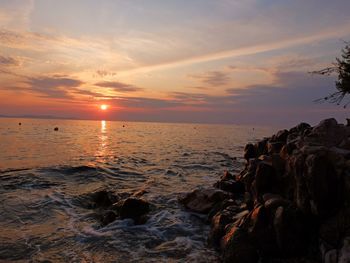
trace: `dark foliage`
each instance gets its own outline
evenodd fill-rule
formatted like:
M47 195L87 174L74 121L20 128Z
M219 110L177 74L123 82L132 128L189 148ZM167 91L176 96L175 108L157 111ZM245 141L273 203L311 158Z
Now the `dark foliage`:
M332 66L326 68L318 71L310 72L313 74L327 75L331 75L336 74L338 77L337 81L335 82L337 91L323 98L317 99L316 102L323 102L327 101L331 103L335 103L339 106L345 100L344 107L345 109L350 103L350 97L349 99L350 93L350 42L345 42L346 46L342 49L342 53L340 58L336 58L336 62L333 63Z

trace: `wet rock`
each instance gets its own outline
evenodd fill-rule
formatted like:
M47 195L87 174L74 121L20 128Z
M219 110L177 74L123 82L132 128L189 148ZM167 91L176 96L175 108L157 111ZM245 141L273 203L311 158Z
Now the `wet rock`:
M223 262L232 263L257 263L259 260L259 256L256 248L251 241L248 234L245 230L236 227L232 227L230 231L224 236L221 242L221 245L223 253Z
M207 213L216 205L226 199L229 199L230 195L227 193L221 190L214 188L206 188L202 189L197 189L187 194L183 197L178 200L188 209L198 213Z
M250 236L256 246L262 254L266 255L270 255L276 252L274 236L273 229L271 225L271 215L268 209L261 205L257 205L254 209L245 220L246 221L242 226L247 229Z
M256 158L257 156L256 150L253 144L247 144L244 149L244 160L245 158L248 162L250 158Z
M106 190L102 190L80 196L74 201L77 202L77 205L84 207L88 209L104 209L109 207L119 200L119 196L113 193Z
M248 210L252 210L254 207L254 200L251 193L249 192L245 192L244 195L244 203L245 203Z
M224 211L217 213L212 219L211 224L211 228L208 239L208 243L216 247L220 246L220 241L223 236L224 236L225 232L225 227L233 221L233 217L232 213L228 210L224 210Z
M227 207L234 208L231 212L232 213L236 213L240 211L240 207L237 204L233 199L226 199L221 202L219 202L209 211L208 216L208 222L211 222L212 218L219 213L226 209Z
M243 194L245 191L245 187L244 183L230 179L231 180L222 180L217 182L214 186L222 190L235 194Z
M234 226L239 227L245 227L247 220L248 217L250 216L251 212L250 210L242 210L242 211L236 214L232 217L233 223L234 221Z
M227 171L224 171L224 173L222 177L220 179L221 181L226 180L233 180L237 179L229 172Z
M252 184L255 178L256 170L258 165L261 161L257 159L250 159L247 168L243 171L242 172L239 177L239 181L243 182L245 184L245 188L247 192L250 192L252 187Z
M105 226L111 223L117 219L118 215L113 211L107 211L99 216L101 217L100 220L102 225Z
M144 200L136 198L132 198L130 197L123 201L120 207L120 211L119 211L121 219L129 218L133 219L136 223L140 223L142 220L144 215L149 212L150 208L150 206L148 202Z

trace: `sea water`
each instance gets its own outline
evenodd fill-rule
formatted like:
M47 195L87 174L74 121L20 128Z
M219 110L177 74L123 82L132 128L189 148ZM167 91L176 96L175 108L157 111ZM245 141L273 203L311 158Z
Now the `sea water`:
M229 125L179 124L97 121L20 119L2 118L0 125L0 261L29 262L211 262L217 262L219 258L217 252L207 245L207 236L210 228L205 216L187 211L178 202L179 195L199 187L207 187L217 181L224 170L238 172L243 165L242 152L245 144L274 133L275 128ZM103 190L118 194L143 193L142 198L150 202L152 208L144 225L135 225L132 219L117 220L105 226L101 226L94 216L94 211L80 204L81 199L90 193Z

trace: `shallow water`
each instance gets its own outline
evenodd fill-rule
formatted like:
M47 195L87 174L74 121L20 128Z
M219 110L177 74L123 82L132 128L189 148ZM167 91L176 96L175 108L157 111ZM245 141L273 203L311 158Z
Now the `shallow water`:
M274 130L270 128L224 125L143 123L121 122L56 120L12 119L0 119L0 260L23 262L31 261L36 262L47 260L54 262L215 262L219 260L216 252L206 245L206 239L209 229L204 216L186 211L177 201L178 196L197 187L210 185L216 181L224 170L236 171L240 169L243 161L240 157L245 143L271 134ZM81 205L82 198L88 194L100 190L107 190L117 194L127 194L142 193L144 198L153 204L147 223L143 225L135 225L131 219L117 220L106 226L101 226L96 218L95 211ZM60 129L54 132L56 125Z

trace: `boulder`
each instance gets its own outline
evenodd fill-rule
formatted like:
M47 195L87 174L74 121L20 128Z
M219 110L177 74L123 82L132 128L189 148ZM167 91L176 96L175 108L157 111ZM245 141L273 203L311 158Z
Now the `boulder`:
M308 155L305 161L305 166L304 177L306 180L306 185L308 193L310 198L311 212L315 215L322 217L330 216L339 208L341 199L340 193L342 188L340 179L336 172L335 168L333 164L328 157L327 152L319 152L317 153Z
M245 184L245 188L247 192L250 192L252 187L252 184L255 179L256 170L258 165L261 161L258 159L251 159L248 164L247 168L245 170L244 169L240 175L239 180Z
M338 253L336 249L332 249L328 251L327 251L324 256L324 263L338 263L338 255L337 255Z
M276 237L276 241L281 254L285 256L296 256L305 255L307 251L309 242L313 236L313 229L310 225L309 220L299 211L293 208L288 208L280 206L277 209L274 216L273 223L275 233Z
M78 205L88 209L105 209L111 206L116 202L119 201L119 196L115 194L112 192L105 190L102 190L90 193L79 196L75 201Z
M256 248L251 241L247 232L243 229L236 227L232 227L228 232L222 239L221 244L221 248L223 252L223 262L228 263L257 263L259 260L259 256Z
M236 179L235 176L233 176L230 172L226 171L224 171L223 177L222 175L220 179L221 181L224 180L234 180Z
M291 203L291 202L286 199L282 198L282 196L276 194L272 194L268 193L263 195L264 204L265 208L272 210L277 208L281 206L282 207L286 207L292 204Z
M250 158L256 158L257 156L256 150L253 144L247 144L244 149L244 160L245 158L248 162Z
M231 180L221 180L214 184L214 186L222 190L235 194L243 194L245 191L245 187L244 183L230 179Z
M259 141L255 144L256 154L257 152L257 157L259 157L261 155L267 154L267 145L268 139L264 139L260 141Z
M105 226L111 223L116 220L118 216L116 212L114 211L109 210L105 212L100 215L100 221L103 227L104 226Z
M226 199L221 202L218 202L209 212L207 218L209 223L210 221L211 223L212 218L216 215L229 207L235 209L230 209L232 210L231 213L236 213L242 210L240 208L237 204L233 199Z
M130 197L123 201L122 201L119 212L120 214L121 219L129 218L133 219L136 223L138 223L143 220L142 216L149 212L150 208L150 206L148 202L144 200Z
M220 241L223 236L224 236L225 232L225 227L233 221L233 216L231 211L225 209L214 216L211 221L211 228L208 239L208 243L216 247L220 246Z
M348 137L346 138L344 138L338 146L338 147L343 149L350 150L350 138Z
M279 154L281 150L284 145L284 143L282 142L268 142L267 145L267 150L268 154L272 154L275 153Z
M292 155L294 150L296 149L296 147L295 143L288 143L284 145L281 149L280 154L281 158L285 160L289 158L288 157Z
M207 213L216 205L224 200L229 198L230 194L221 190L214 188L206 188L202 189L197 189L187 194L183 197L178 200L188 209L195 212L200 213Z
M342 208L337 214L323 221L319 229L319 233L318 234L321 240L322 240L331 247L333 248L337 248L345 236L350 236L350 207L345 207L347 208Z
M286 143L288 135L289 135L289 131L285 129L283 130L281 130L276 133L272 138L273 141L279 142Z
M303 122L294 127L289 130L289 133L292 134L301 134L305 132L306 130L311 129L311 126L307 123L303 123Z
M262 163L259 163L256 170L255 179L255 188L256 196L257 198L262 197L263 194L268 193L272 193L274 192L274 188L276 181L276 174L275 170L272 166L265 162L260 162Z
M312 129L311 133L307 136L311 138L311 142L324 145L328 147L335 146L339 145L347 136L347 132L345 126L341 124L338 124L336 120L333 118L329 119L326 119L322 121L316 126Z
M338 263L349 263L350 261L350 237L346 237L343 241L343 245L338 254L339 254L338 259Z

